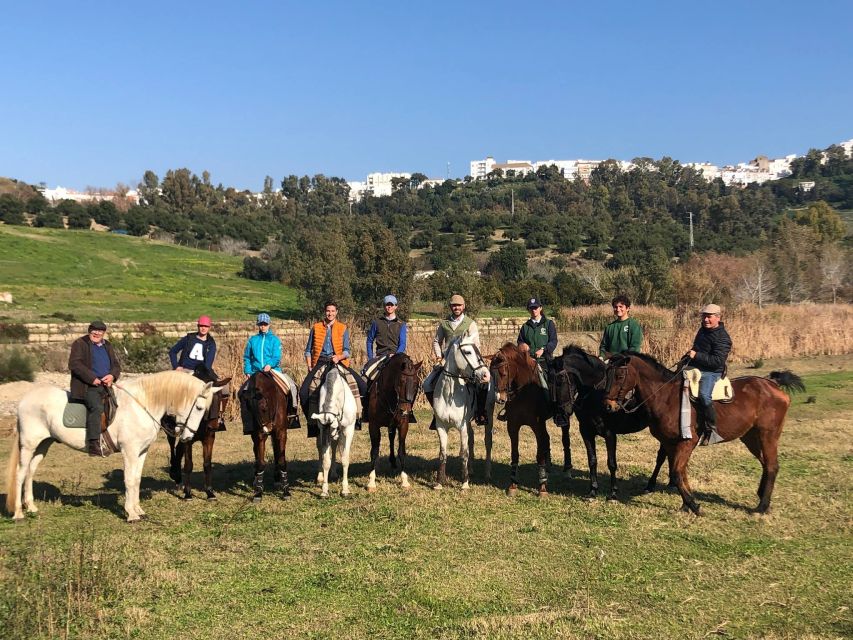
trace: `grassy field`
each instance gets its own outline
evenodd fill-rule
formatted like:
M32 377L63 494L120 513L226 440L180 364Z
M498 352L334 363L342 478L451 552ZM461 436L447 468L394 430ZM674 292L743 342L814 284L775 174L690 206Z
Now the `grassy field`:
M291 317L297 309L296 292L279 284L247 280L236 276L242 266L242 258L207 251L190 249L133 237L83 231L38 229L0 225L0 290L12 292L16 304L0 306L0 313L5 319L23 322L56 321L56 314L70 314L80 322L101 316L110 321L178 321L206 313L217 319L245 319L263 309L280 318Z
M293 498L285 502L270 492L259 506L249 503L250 445L235 423L217 441L214 470L219 501L178 501L165 471L168 449L163 438L154 443L143 477L143 502L150 519L134 527L123 522L119 459L93 461L60 445L52 449L35 482L41 513L17 525L5 518L0 524L0 624L5 638L313 638L330 637L363 638L850 638L853 632L850 604L851 564L851 436L853 432L853 357L814 358L786 363L804 376L809 392L795 397L781 445L781 468L771 516L752 516L761 467L738 443L698 449L691 466L691 481L706 514L701 519L679 513L680 497L665 490L648 496L639 494L654 460L655 441L645 432L620 440L621 500L583 502L587 482L584 451L573 425L575 478L552 472L550 498L534 497L533 434L524 430L521 477L528 489L512 500L501 491L508 481L508 441L502 428L496 436L494 480L483 482L481 461L476 462L474 486L465 494L460 490L458 458L452 458L449 470L456 480L439 493L430 487L438 443L423 417L409 439L413 490L403 494L382 460L378 493L366 493L368 440L366 432L356 433L353 498L321 500L313 483L315 450L302 431L290 431L290 476L296 483ZM0 461L5 462L10 440L0 443ZM559 439L552 429L552 441L557 458Z

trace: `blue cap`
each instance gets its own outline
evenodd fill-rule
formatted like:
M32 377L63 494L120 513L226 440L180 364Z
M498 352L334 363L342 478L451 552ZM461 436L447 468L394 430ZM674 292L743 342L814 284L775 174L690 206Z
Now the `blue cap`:
M269 314L265 313L260 313L257 317L257 323L258 325L263 324L270 324L270 318Z
M383 304L387 304L390 303L396 305L398 304L397 298L393 295L386 295L383 301Z

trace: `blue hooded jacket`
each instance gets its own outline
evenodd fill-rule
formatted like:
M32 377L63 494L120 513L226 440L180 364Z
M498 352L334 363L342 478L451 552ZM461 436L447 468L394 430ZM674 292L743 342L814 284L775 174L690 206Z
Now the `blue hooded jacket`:
M248 340L244 352L244 374L251 375L261 370L268 365L274 370L281 371L280 367L281 355L281 341L277 336L270 332L264 333L259 332Z

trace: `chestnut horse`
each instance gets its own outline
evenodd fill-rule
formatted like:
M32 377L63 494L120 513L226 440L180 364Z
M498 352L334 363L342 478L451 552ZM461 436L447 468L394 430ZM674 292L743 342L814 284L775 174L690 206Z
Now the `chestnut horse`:
M409 417L414 405L419 388L419 372L422 366L422 362L415 364L407 354L399 353L394 355L384 364L369 392L368 399L369 432L371 443L371 470L367 487L368 491L372 492L376 490L376 473L380 449L382 427L387 427L390 446L389 462L395 470L399 459L401 485L402 489L409 489L410 485L405 471L406 449L406 440L409 427ZM395 458L394 443L397 432L399 432L399 451Z
M572 401L574 413L578 420L579 428L587 453L590 483L589 499L596 498L598 491L596 437L604 438L607 452L607 463L611 481L607 500L615 500L617 496L617 435L639 432L649 425L647 413L642 409L632 412L620 411L616 413L606 412L602 404L606 375L606 366L604 362L575 345L565 347L561 356L554 359L554 365L557 372L558 397L562 395L561 390L565 388L565 393L574 396ZM654 490L659 471L667 455L662 445L659 449L655 468L644 491L649 492Z
M526 425L530 426L534 433L537 445L536 457L538 468L538 494L543 497L547 495L547 468L550 458L550 440L546 425L547 419L553 417L553 410L548 391L540 385L535 361L515 344L509 342L500 348L491 360L490 369L495 382L496 405L505 405L499 415L499 419L506 419L511 445L511 467L510 484L506 491L507 495L516 496L518 488L519 434L521 426Z
M648 355L630 352L613 357L608 367L604 399L605 408L611 412L623 410L629 400L634 400L633 411L642 406L649 417L650 431L666 451L672 473L683 501L682 509L700 516L700 508L693 496L687 477L687 468L691 454L698 443L695 408L691 410L691 439L681 439L679 423L682 380L681 372L669 370ZM717 405L717 431L724 441L740 439L761 464L763 470L758 490L759 502L755 512L762 514L768 512L778 470L778 444L790 399L783 390L805 390L804 385L799 377L789 371L771 372L767 378L749 376L732 380L734 399L731 403Z
M170 450L170 464L169 475L176 484L176 489L183 489L183 499L187 500L191 499L190 477L193 469L192 449L193 443L201 441L203 449L204 488L208 500L216 500L216 495L212 488L212 453L217 430L230 398L229 396L220 394L212 403L210 408L203 418L201 426L189 442L176 442L175 436L166 434ZM231 377L218 381L213 371L201 362L194 371L193 376L205 382L213 382L219 387L226 387L230 383ZM174 425L174 416L165 416L162 422L167 427ZM182 472L181 465L182 459L184 463Z
M265 453L266 439L271 436L275 463L275 486L282 491L282 498L290 498L285 452L287 439L288 415L295 412L295 408L291 406L291 395L284 392L273 378L274 373L261 371L252 375L244 393L246 403L254 429L251 434L255 459L255 472L253 484L253 502L261 502L264 489L264 474L266 466Z

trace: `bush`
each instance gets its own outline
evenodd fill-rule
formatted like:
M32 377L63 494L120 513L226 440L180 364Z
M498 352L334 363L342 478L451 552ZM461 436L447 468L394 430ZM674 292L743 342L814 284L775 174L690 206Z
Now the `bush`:
M34 369L32 361L25 353L18 349L13 349L0 352L0 382L27 381L33 381L34 377Z
M142 373L150 373L169 369L170 365L168 357L168 351L176 340L157 335L148 335L138 338L123 338L112 341L123 371Z
M0 196L0 219L7 224L20 225L24 224L24 204L9 194L4 194Z
M22 324L12 323L0 323L0 343L6 343L27 342L29 338L29 332L26 326Z
M35 221L35 227L54 228L64 228L62 217L55 209L47 209L37 214Z

